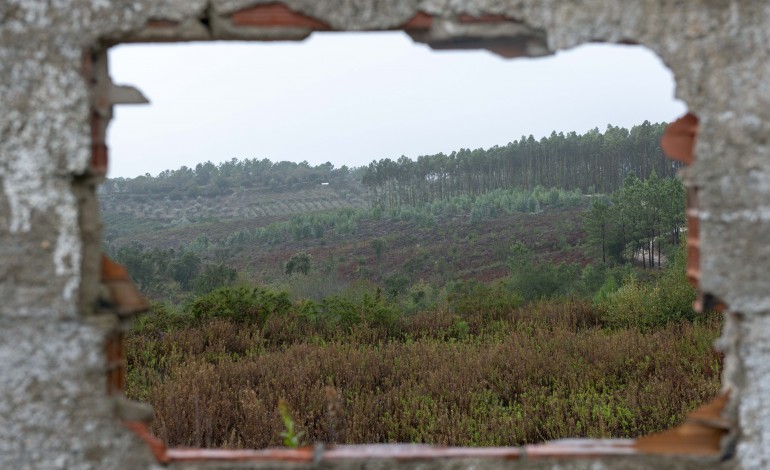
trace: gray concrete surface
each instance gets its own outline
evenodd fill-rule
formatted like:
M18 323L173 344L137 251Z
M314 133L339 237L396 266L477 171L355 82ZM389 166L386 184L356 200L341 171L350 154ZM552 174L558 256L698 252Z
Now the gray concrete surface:
M98 180L85 176L90 160L90 85L82 74L84 54L121 41L241 38L303 38L309 31L226 27L226 16L241 8L273 0L59 0L2 0L0 10L0 299L0 468L151 468L154 464L145 446L116 421L114 400L105 393L103 342L115 322L98 318L94 308L98 273L99 226L94 187ZM676 75L677 94L700 119L701 129L689 184L700 187L702 287L731 306L721 344L727 355L724 386L731 390L733 417L738 420L736 455L730 464L745 468L770 468L770 217L770 59L770 3L759 0L694 0L682 3L653 0L390 0L285 0L285 4L340 30L372 30L398 28L420 10L436 17L433 30L416 35L418 40L445 44L455 39L524 43L527 55L538 55L592 41L640 43L655 51ZM462 13L503 15L518 24L498 30L460 25L454 20ZM552 468L606 468L622 466L611 460L603 462L543 464ZM177 21L180 26L147 32L142 30L148 19ZM386 464L373 462L360 467L379 468ZM427 463L419 468L435 468L439 463Z

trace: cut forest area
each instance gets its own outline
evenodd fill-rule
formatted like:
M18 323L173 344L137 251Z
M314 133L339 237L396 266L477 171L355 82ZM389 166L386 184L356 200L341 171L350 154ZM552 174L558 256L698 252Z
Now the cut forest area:
M712 347L723 323L718 313L694 313L695 290L685 278L684 185L673 176L678 164L665 160L657 142L664 125L646 123L628 130L609 125L606 132L555 134L536 142L531 136L501 147L375 162L361 169L252 159L200 165L137 178L110 180L102 191L106 252L127 267L133 280L153 302L152 311L136 321L127 339L128 371L126 395L154 405L153 432L171 445L244 448L315 443L419 442L468 446L517 445L564 437L634 437L667 429L719 391L722 358Z

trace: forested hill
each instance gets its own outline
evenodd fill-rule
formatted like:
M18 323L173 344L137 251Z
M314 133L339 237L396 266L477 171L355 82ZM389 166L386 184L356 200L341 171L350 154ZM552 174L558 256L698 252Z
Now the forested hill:
M284 218L294 214L345 208L362 208L367 206L365 190L360 183L360 171L343 166L335 169L331 162L311 167L307 162L296 163L284 161L274 163L267 159L232 160L216 165L208 161L191 168L184 166L176 170L166 170L156 176L146 175L133 178L109 178L99 189L102 210L106 218L117 217L123 220L127 217L183 224L192 221L215 219L261 219Z
M176 170L166 170L154 177L148 174L132 178L112 178L105 181L100 190L104 194L161 194L173 200L199 197L213 197L227 195L238 189L259 189L277 193L287 192L313 188L326 183L338 187L345 187L361 178L345 165L337 169L329 162L312 167L305 161L298 163L283 161L274 163L268 159L248 159L240 160L234 159L216 165L211 162L200 163L194 168L183 166Z
M666 258L666 240L676 247L675 236L682 223L683 189L666 179L677 167L663 157L658 143L664 125L645 123L628 130L611 126L604 132L556 134L538 141L531 137L500 147L426 156L417 159L381 160L363 168L335 168L329 163L319 166L266 160L233 160L216 165L211 163L129 179L109 179L100 191L105 250L126 266L143 289L161 297L171 271L197 256L199 269L181 270L202 276L210 266L231 277L237 272L259 282L283 282L286 262L295 254L306 253L313 261L319 277L339 287L361 279L406 289L422 280L438 287L457 279L493 280L507 273L505 262L513 243L524 242L540 260L583 267L595 251L605 262L625 263L640 251L646 265L655 266ZM626 190L611 198L582 196L586 193L611 192L626 181ZM588 244L584 246L583 218L589 205ZM186 280L178 281L183 292L190 288Z
M312 166L307 163L273 162L267 159L232 160L216 165L210 162L163 172L154 177L148 174L134 178L109 178L99 189L105 215L126 215L147 220L159 220L176 223L214 218L219 219L284 218L294 214L344 208L417 206L458 196L476 196L497 189L517 188L530 190L538 186L580 190L584 193L610 193L618 189L627 175L634 174L643 180L654 172L661 178L674 175L680 164L665 158L658 143L666 123L652 124L646 121L629 129L609 125L603 134L596 128L584 134L554 132L548 137L537 140L531 135L502 146L474 150L462 149L451 153L420 156L416 161L403 156L396 160L385 158L360 168L336 167L330 163Z
M667 123L652 124L646 121L629 129L609 125L603 134L596 128L582 135L572 132L566 134L553 132L549 137L537 140L531 135L503 146L472 150L462 149L447 155L441 154L421 156L415 161L403 156L396 161L388 158L370 163L362 175L362 182L367 189L369 202L387 208L405 205L418 205L461 195L479 195L495 189L513 187L531 189L536 186L578 189L585 193L610 193L620 188L626 175L633 174L644 180L654 172L660 177L674 176L681 163L666 159L658 143Z

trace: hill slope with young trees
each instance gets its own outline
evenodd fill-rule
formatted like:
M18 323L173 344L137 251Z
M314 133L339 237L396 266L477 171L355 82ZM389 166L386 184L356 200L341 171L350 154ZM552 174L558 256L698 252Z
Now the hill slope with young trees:
M148 174L132 178L108 178L99 190L102 211L106 216L119 215L124 218L160 221L167 224L177 225L215 218L220 219L281 218L292 214L334 209L366 207L365 194L356 171L344 166L335 169L331 162L311 167L307 162L272 162L267 159L234 159L215 165L209 161L192 168L184 166L176 170L167 170L154 177Z
M216 165L209 163L132 178L109 179L100 191L105 224L104 241L106 249L126 265L145 292L157 297L193 290L200 292L240 277L266 283L283 282L285 264L300 252L312 255L307 270L318 291L332 292L360 279L378 283L391 292L404 292L421 282L441 286L456 279L492 280L508 275L507 252L514 243L523 242L541 261L586 264L596 255L619 264L631 261L640 250L645 264L660 264L661 253L677 243L662 243L660 236L670 234L682 221L670 215L669 206L679 204L681 195L670 177L678 165L664 158L657 142L664 125L644 123L629 130L609 125L604 134L595 129L581 135L555 133L538 141L531 136L501 147L423 156L416 159L380 160L362 168L336 168L330 163L316 166L266 160L233 160ZM581 192L617 191L620 197L582 196ZM589 238L586 244L583 215L593 200L594 204L588 222ZM657 207L657 213L640 213L640 206ZM640 182L620 191L628 181ZM664 181L666 194L658 193Z

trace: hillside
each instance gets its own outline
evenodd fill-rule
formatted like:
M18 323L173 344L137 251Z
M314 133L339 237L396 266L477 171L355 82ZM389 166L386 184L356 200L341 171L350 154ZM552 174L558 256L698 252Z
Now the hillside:
M451 279L474 279L487 281L507 275L506 262L510 246L519 240L535 250L543 260L586 263L588 258L580 249L584 236L581 227L584 208L577 207L563 209L553 208L537 214L518 214L490 219L480 223L472 223L469 216L442 217L429 224L413 220L367 220L359 222L356 233L344 237L307 240L288 240L279 244L242 245L232 252L234 266L243 271L255 273L260 278L272 280L283 276L283 266L293 253L304 251L312 256L317 270L328 272L334 271L339 279L349 281L362 278L374 281L400 276L412 282L422 280L440 285ZM382 240L385 252L379 261L372 240Z
M569 267L562 275L577 277L579 268L591 264L598 243L601 263L609 256L613 263L627 264L641 250L643 266L662 259L659 235L678 231L682 223L676 209L683 194L671 176L677 165L663 158L658 141L663 125L646 122L629 130L609 125L604 134L595 129L581 135L556 133L537 142L532 136L498 147L423 156L414 161L402 156L397 161L385 159L357 168L251 159L201 164L134 178L109 179L100 189L105 249L124 263L145 292L157 298L179 295L175 283L192 290L189 277L213 277L202 290L235 280L287 286L320 284L314 297L336 292L357 281L368 281L398 295L421 283L441 290L449 283L465 280L489 281L508 276L511 247L518 243L530 251L534 262ZM295 256L302 260L303 283L292 277L286 263ZM592 200L595 190L606 194L628 187L614 206L607 196ZM639 213L634 207L669 207L664 218L661 212ZM589 239L582 225L590 208ZM649 200L640 205L639 196Z
M235 231L244 226L260 226L286 219L292 215L318 211L326 211L343 208L364 208L367 204L358 194L327 185L319 186L312 188L304 188L278 193L269 190L244 188L234 189L227 194L189 198L171 199L168 195L115 192L100 195L101 209L106 225L104 240L120 244L158 235L165 230L184 233L194 231L215 238L222 229ZM165 241L150 242L149 246L177 247L176 235ZM183 243L189 241L190 237L182 236L178 241Z
M582 149L637 149L609 166L594 166L603 155L584 151L571 156L558 152L560 138L419 160L380 161L362 169L250 160L201 165L128 180L111 180L102 191L106 251L126 266L141 290L155 301L151 313L140 318L127 337L127 396L152 403L156 414L152 431L171 445L258 447L280 444L281 428L275 406L312 442L370 443L396 441L464 445L516 445L568 436L632 437L665 429L718 390L722 358L710 348L720 329L719 317L698 315L691 309L696 293L685 277L685 250L677 241L684 225L684 187L661 162L652 126L647 133L612 128L612 139L597 132L566 138L562 143L591 143ZM604 167L616 177L603 187L593 182Z
M278 218L294 214L316 211L331 210L346 207L351 208L366 207L366 202L357 194L340 192L336 187L320 186L310 189L302 189L280 193L258 189L237 189L227 194L203 197L172 199L164 195L152 196L117 192L101 195L102 210L106 213L124 214L132 217L176 223L214 218L234 219L269 218Z
M311 259L309 274L304 284L322 283L313 297L338 291L356 280L366 280L396 291L403 291L416 283L426 283L440 287L453 280L469 280L488 281L506 276L509 250L514 243L523 242L543 261L588 264L589 258L584 250L582 224L587 202L576 193L564 193L542 190L538 196L525 192L518 196L523 201L536 200L534 212L497 209L490 200L504 201L513 193L498 192L484 198L465 201L465 207L382 212L375 209L346 209L289 216L246 217L230 217L223 211L219 217L197 222L167 222L162 219L144 220L128 215L105 212L105 242L108 250L132 268L129 258L148 257L155 250L156 263L169 263L185 250L194 253L207 263L225 263L243 278L262 283L286 282L285 264L295 253L308 253ZM143 281L140 271L153 271L158 269L134 267L132 274L145 290L151 282ZM488 207L486 215L478 215L480 207ZM158 299L168 292L158 291ZM378 257L377 243L381 251Z

